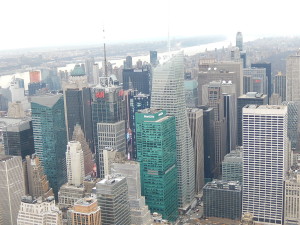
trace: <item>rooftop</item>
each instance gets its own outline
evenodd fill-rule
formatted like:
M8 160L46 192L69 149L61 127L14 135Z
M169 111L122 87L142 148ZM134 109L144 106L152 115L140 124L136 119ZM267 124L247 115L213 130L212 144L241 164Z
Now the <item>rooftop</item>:
M53 107L56 103L63 95L61 94L47 94L43 95L37 96L32 96L31 99L32 103L34 103L45 106L49 107Z
M78 64L76 65L75 66L70 75L73 76L84 76L85 74L85 72L82 67Z
M212 181L207 183L204 188L207 189L217 189L228 190L237 191L241 191L242 189L241 185L239 181L228 181L218 180L214 180Z
M264 93L252 92L248 92L245 94L240 96L239 98L265 98L268 96L263 94Z

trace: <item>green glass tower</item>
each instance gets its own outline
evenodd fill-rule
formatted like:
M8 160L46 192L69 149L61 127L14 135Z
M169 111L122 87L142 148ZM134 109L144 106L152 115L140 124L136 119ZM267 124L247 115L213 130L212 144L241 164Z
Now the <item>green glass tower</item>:
M174 222L178 216L178 197L177 178L176 155L176 132L175 117L166 115L166 110L144 109L136 113L136 132L137 154L137 159L140 163L141 173L142 195L146 197L146 202L149 207L151 212L157 212L162 214L163 218Z
M32 97L31 107L32 111L32 117L34 141L35 152L41 161L49 181L51 187L52 187L56 197L59 189L67 180L66 169L66 160L65 155L67 143L67 137L64 112L64 102L62 94L47 94L49 95L36 96Z

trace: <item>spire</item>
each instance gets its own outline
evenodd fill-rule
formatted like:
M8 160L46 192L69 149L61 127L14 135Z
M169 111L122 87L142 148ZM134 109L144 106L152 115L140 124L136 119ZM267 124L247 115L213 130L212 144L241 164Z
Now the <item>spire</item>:
M105 34L104 25L103 27L103 34L104 48L104 76L107 77L108 77L107 70L107 65L106 50L105 38Z

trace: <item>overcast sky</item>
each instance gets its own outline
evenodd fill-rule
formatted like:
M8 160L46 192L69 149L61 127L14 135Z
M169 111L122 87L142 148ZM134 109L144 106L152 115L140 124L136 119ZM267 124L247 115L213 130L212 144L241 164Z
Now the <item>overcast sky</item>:
M234 37L237 31L242 31L244 39L274 35L281 36L299 35L299 12L298 1L294 0L279 1L253 0L171 0L168 8L168 0L0 0L0 49L20 48L82 44L103 44L102 26L105 25L107 42L141 40L147 40L155 38L167 38L168 14L170 19L170 36L188 36L222 34L230 38ZM167 12L170 7L170 13Z

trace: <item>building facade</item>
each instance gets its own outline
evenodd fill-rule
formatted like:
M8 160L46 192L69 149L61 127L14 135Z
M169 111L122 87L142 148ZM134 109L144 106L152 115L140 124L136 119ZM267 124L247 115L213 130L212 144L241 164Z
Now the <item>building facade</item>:
M229 182L220 180L214 180L214 181L207 183L203 189L203 202L204 210L203 212L205 217L213 217L228 218L234 220L239 220L241 217L242 193L242 188L238 181L233 181Z
M163 64L157 66L153 72L152 88L151 103L151 107L166 110L168 116L174 116L176 120L176 140L178 184L178 200L179 208L183 211L187 210L194 200L195 195L194 172L195 171L194 164L194 153L187 116L184 92L184 73L183 54L182 51Z
M284 182L288 167L288 151L287 122L287 107L275 105L249 105L243 108L243 200L242 213L252 213L255 221L267 223L283 224L284 200Z
M243 164L242 147L239 147L235 150L233 150L225 156L223 161L222 164L222 180L227 181L239 181L240 184L242 184L243 176Z
M286 87L287 83L286 82L286 76L281 73L278 73L278 74L274 76L274 93L279 94L280 98L281 96L282 101L286 101L286 89L287 91Z
M65 122L64 109L63 96L60 94L50 94L48 95L36 96L32 97L31 107L32 109L32 116L34 140L35 153L39 158L42 164L44 171L48 178L51 186L56 197L61 184L62 185L67 181L66 161L65 154L67 142L67 136Z
M172 221L176 221L178 214L178 206L175 200L178 198L177 193L178 192L177 185L176 150L175 119L173 116L166 116L166 110L145 109L139 111L136 115L137 159L140 163L141 169L141 173L142 195L146 197L146 202L151 212L157 212L162 214L163 218Z
M24 179L23 175L22 160L20 156L14 156L0 155L0 191L1 195L0 208L0 212L1 214L0 218L2 217L3 224L8 225L17 225L17 218L21 202L21 197L25 195Z
M130 209L128 198L128 191L127 182L126 178L121 176L113 175L114 176L109 176L102 180L96 184L96 191L98 203L100 207L101 211L101 221L102 225L111 225L116 224L129 225L131 224Z
M270 98L273 92L273 88L272 83L273 85L273 80L271 68L271 63L265 62L260 62L256 63L251 63L251 67L260 68L265 68L266 70L266 75L268 84L267 86L268 94L267 92L268 98Z
M123 86L124 90L132 89L142 93L145 94L150 94L150 70L147 68L143 68L139 69L123 69Z

